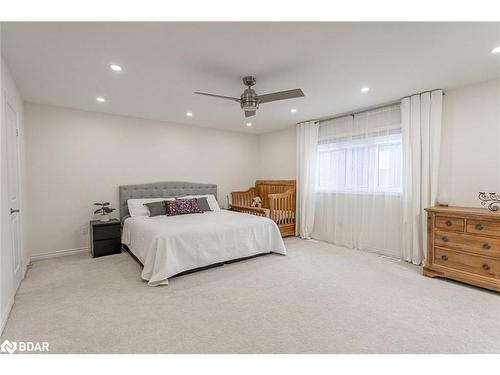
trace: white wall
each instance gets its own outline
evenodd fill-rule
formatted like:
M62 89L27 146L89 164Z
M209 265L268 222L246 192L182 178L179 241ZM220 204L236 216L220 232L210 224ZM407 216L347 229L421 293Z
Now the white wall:
M288 127L290 128L275 132L263 134L259 136L259 153L260 157L259 164L259 179L296 179L296 137L295 126Z
M257 136L231 132L74 110L50 106L26 103L27 184L27 203L29 207L27 248L32 255L75 249L79 251L88 246L88 235L83 233L93 210L92 202L109 200L115 208L118 204L118 185L135 184L159 181L185 181L217 184L219 202L224 204L226 195L232 191L245 189L252 185L258 174L258 157L259 145Z
M443 104L443 115L440 172L439 188L440 194L445 193L448 197L451 205L480 207L477 197L479 191L492 192L500 192L500 79L446 91Z
M24 183L25 179L24 160L24 145L23 138L24 128L23 101L9 70L2 58L0 64L0 130L0 154L1 158L0 169L0 277L0 334L3 328L13 303L15 294L18 288L20 279L15 276L13 267L14 263L10 229L10 209L6 177L7 173L6 145L5 140L5 103L8 102L18 114L19 146L20 182L20 205L21 235L20 239L21 253L21 276L23 278L28 261L28 256L25 247L25 214Z

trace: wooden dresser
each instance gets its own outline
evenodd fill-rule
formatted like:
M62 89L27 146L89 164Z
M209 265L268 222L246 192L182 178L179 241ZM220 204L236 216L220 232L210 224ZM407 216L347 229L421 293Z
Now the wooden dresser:
M428 216L428 249L427 260L422 274L431 277L444 277L497 291L500 291L500 213L494 213L487 210L478 208L446 207L438 206L426 209Z

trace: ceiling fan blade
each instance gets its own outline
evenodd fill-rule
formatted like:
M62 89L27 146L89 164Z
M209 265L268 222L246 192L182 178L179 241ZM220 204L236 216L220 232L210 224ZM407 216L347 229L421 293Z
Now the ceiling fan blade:
M277 92L258 96L259 100L259 103L266 103L281 100L289 99L294 98L301 97L305 96L301 89L293 89L291 90Z
M253 111L245 111L245 116L246 118L256 115L256 111L255 110Z
M212 94L200 92L193 92L196 94L208 96L218 98L224 99L231 100L238 102L240 102L240 99L238 98L226 96Z

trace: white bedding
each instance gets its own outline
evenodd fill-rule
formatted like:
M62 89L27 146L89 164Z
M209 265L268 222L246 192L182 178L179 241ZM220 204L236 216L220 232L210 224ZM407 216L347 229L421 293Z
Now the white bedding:
M138 217L130 217L125 220L122 235L122 241L143 264L142 278L152 286L168 284L168 278L184 271L226 261L250 256L262 253L273 252L286 255L286 250L278 228L272 220L262 217L225 210L221 211L172 216Z

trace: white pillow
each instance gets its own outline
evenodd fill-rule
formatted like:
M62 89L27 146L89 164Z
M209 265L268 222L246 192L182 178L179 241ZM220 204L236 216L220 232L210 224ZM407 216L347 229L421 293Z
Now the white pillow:
M174 198L148 198L146 199L128 199L127 202L129 213L131 217L144 216L150 216L149 209L143 204L148 203L170 200L174 200Z
M216 199L214 195L210 194L206 195L190 195L177 198L179 199L183 199L202 198L207 198L207 201L209 206L212 211L219 211L221 210Z

